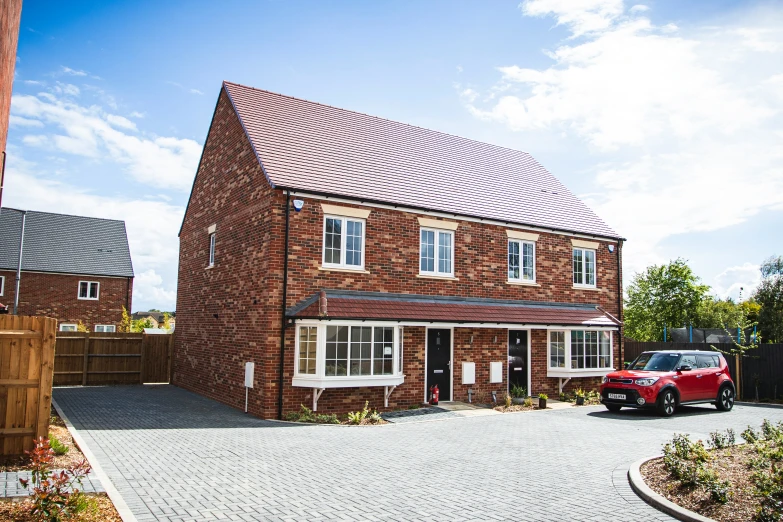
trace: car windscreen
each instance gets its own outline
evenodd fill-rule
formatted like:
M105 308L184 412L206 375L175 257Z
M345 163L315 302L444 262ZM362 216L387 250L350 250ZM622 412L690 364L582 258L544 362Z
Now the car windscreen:
M630 365L628 369L635 370L658 371L668 372L674 369L680 357L680 354L672 353L643 353Z

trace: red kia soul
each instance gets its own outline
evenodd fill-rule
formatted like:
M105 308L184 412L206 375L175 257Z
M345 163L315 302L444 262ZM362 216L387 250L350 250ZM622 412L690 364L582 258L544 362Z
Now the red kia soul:
M667 351L644 352L623 370L606 375L600 388L601 401L609 411L618 412L622 407L655 408L662 416L671 416L679 405L705 403L715 404L718 410L727 411L732 409L735 398L735 388L723 355L712 351Z

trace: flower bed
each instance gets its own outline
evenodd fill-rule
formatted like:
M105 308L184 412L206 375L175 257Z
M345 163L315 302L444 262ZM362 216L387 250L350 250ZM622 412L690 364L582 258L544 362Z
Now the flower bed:
M645 483L657 493L682 507L718 521L743 521L770 522L783 520L783 422L775 425L765 420L760 433L750 427L741 434L747 444L735 445L735 436L732 430L711 433L709 448L701 441L691 441L686 435L677 435L664 446L664 457L647 462L641 469Z

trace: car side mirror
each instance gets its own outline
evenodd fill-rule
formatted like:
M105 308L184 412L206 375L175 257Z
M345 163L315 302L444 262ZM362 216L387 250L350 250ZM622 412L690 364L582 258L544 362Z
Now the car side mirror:
M691 369L693 368L689 365L682 365L676 370L678 371L685 372L693 370Z
M631 365L631 363L629 362L625 362L624 365L624 369L628 369Z

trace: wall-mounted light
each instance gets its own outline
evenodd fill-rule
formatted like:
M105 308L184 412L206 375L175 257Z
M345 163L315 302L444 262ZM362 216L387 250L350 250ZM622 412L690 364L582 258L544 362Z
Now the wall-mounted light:
M293 200L293 205L294 209L298 212L302 210L304 204L303 200L302 200L297 199Z
M615 249L615 245L613 244L609 244L608 247L609 252L612 253L613 253Z

